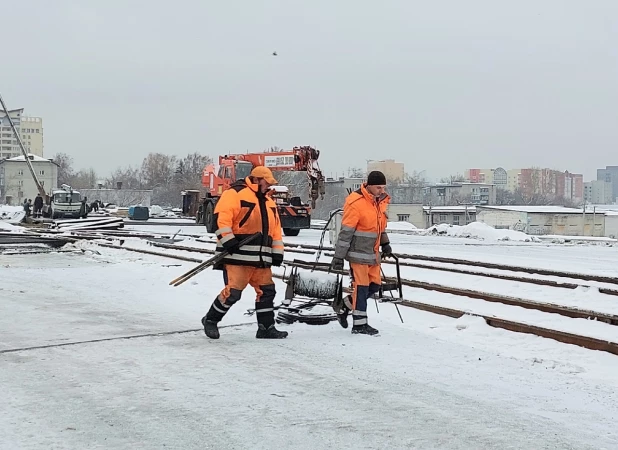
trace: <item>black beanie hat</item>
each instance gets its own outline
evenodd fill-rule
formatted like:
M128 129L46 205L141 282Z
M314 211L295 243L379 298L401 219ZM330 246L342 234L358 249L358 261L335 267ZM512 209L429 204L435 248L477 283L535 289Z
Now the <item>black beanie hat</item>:
M386 180L385 176L382 172L378 171L373 171L371 172L370 172L367 178L367 185L386 185Z

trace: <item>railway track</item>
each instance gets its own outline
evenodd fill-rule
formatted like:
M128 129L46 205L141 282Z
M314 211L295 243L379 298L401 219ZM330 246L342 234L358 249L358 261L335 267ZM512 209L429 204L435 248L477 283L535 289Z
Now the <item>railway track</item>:
M518 306L527 309L532 309L544 312L551 313L573 318L591 319L614 325L618 325L618 316L587 310L566 307L558 305L531 301L519 298L454 287L433 283L422 282L413 280L402 279L402 284L406 286L416 288L472 298L497 303L513 306ZM158 243L150 243L156 247L197 253L214 254L214 250ZM315 263L311 263L307 261L294 260L294 264L308 268L312 268ZM298 249L290 249L286 248L286 252L292 252L307 253ZM565 287L562 283L552 282L549 286L560 287ZM500 279L505 279L515 281L521 281L516 277L503 277ZM405 267L411 265L403 262L399 263ZM567 288L574 288L579 285L571 285ZM476 271L469 274L477 275ZM385 260L391 264L395 263ZM411 267L417 267L415 264Z
M581 274L570 272L558 271L546 269L532 268L476 261L472 261L460 259L428 256L424 255L396 254L399 258L409 260L414 260L435 262L478 267L525 273L536 275L553 276L563 278L576 279L589 282L592 281L611 284L618 285L618 277L614 277L586 274Z
M520 333L531 334L552 339L561 342L575 345L594 350L600 350L618 355L618 342L614 342L552 329L492 316L419 302L404 299L398 304L416 309L455 318L470 315L480 317L490 326ZM533 309L546 313L553 313L573 318L595 319L613 325L618 325L618 316L592 311L588 311L548 304L533 302L522 299L481 292L443 286L402 279L402 284L406 286L437 291L486 301L503 303L512 306L518 306L528 309ZM201 263L203 259L139 248L135 248L98 242L97 245L107 248L129 251L190 262ZM327 272L328 264L321 263L316 266L312 262L300 260L284 262L291 264L304 268ZM207 249L192 249L190 251L213 255L214 251ZM279 279L282 275L272 274ZM174 249L181 250L172 245Z
M400 261L401 267L408 267L463 274L473 276L479 276L494 279L519 282L538 285L569 289L575 289L579 287L590 287L589 285L551 280L526 277L521 277L513 275L492 273L449 267L406 261ZM315 254L320 248L319 246L302 244L286 244L285 249L286 252L294 253ZM193 252L215 253L206 249L198 249L191 247L151 242L151 245L163 248L181 250ZM614 289L603 287L597 287L600 293L609 295L618 296L618 289ZM558 272L553 273L560 273L570 279L583 279L584 275ZM199 240L199 242L214 245L214 242ZM511 266L506 266L500 270L511 271ZM387 264L395 264L386 258L383 262ZM446 289L447 287L438 285L434 285ZM396 255L405 259L405 256ZM434 262L443 262L438 259ZM618 284L618 277L615 282ZM492 267L492 269L497 269L497 267ZM429 260L434 261L431 257Z
M587 282L597 282L618 285L618 277L599 276L524 267L458 259L409 254L398 254L401 266L429 270L447 272L493 279L575 290L579 287L592 287ZM207 249L200 249L179 245L173 245L151 240L171 236L123 230L102 230L97 233L92 231L88 232L74 232L71 237L86 239L119 239L131 237L149 240L151 245L163 248L192 252L211 253L215 252ZM299 244L285 243L286 252L293 253L314 254L318 251L324 251L325 256L331 256L334 248L310 244ZM543 275L566 279L565 281L519 276L509 273L494 273L483 271L471 270L467 267L476 267L511 272L518 272ZM431 288L436 291L453 293L457 295L465 295L454 288L435 284L423 283L424 288ZM178 234L179 236L192 237L202 243L215 245L215 238L206 240L207 236L199 235ZM618 289L602 286L593 286L602 294L618 296ZM467 297L484 299L483 294L476 291L468 291ZM436 265L435 263L466 266L462 268ZM504 298L499 302L507 304L513 304L509 298ZM521 304L523 308L538 309L533 306ZM568 315L569 311L563 311L563 315ZM603 319L609 323L614 319ZM581 283L573 282L573 280L581 280ZM393 263L386 259L385 264Z

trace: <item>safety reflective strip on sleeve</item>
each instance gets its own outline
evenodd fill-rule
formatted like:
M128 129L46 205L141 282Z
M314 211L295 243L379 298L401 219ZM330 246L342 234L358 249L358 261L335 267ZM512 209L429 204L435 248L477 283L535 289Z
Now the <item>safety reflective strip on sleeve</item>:
M371 232L359 231L358 230L354 232L354 236L377 239L378 234L374 232Z
M364 262L369 263L373 263L376 261L375 256L374 254L363 253L359 252L348 252L348 258L356 260L362 263Z
M231 227L223 227L216 230L215 233L218 236L223 236L224 233L233 233L233 231Z
M223 244L236 237L233 235L235 234L231 233L229 234L228 234L219 238L220 243Z

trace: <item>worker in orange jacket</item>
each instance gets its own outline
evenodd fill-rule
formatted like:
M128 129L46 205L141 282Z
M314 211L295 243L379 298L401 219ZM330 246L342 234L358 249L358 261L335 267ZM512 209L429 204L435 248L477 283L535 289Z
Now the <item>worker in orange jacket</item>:
M353 282L353 292L350 306L342 305L337 311L338 321L344 328L348 327L347 316L350 308L352 312L353 322L352 333L372 335L378 334L378 330L370 326L367 319L367 302L368 298L379 291L381 286L381 255L389 255L393 252L386 231L387 223L386 211L390 198L386 192L386 177L381 171L371 171L368 176L367 181L357 191L353 192L347 197L344 205L341 227L331 265L332 270L343 270L345 258L349 261L351 275Z
M235 183L221 195L214 211L217 241L216 255L225 250L229 253L215 269L223 269L225 286L212 304L207 314L202 318L205 334L210 338L217 340L220 336L217 324L221 321L232 305L238 301L247 285L251 285L256 291L255 309L258 323L257 338L266 339L279 339L287 337L288 333L275 328L274 310L275 286L272 276L271 266L280 266L283 261L284 250L281 232L281 225L275 202L266 194L271 186L277 183L270 169L262 165L254 168L248 177ZM259 231L260 237L253 242L239 247L239 242Z

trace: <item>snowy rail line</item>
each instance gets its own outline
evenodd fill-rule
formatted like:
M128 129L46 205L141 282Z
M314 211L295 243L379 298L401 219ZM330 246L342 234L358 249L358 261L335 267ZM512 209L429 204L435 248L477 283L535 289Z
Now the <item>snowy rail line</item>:
M572 308L556 305L531 301L519 298L500 295L479 291L441 285L433 283L421 282L402 278L402 283L406 286L446 293L514 306L518 306L528 309L534 309L549 313L559 314L567 317L587 319L592 319L612 325L618 325L618 316L590 310L585 310L578 308ZM213 250L191 247L157 243L150 243L154 246L174 250L210 254L214 254ZM566 286L556 282L552 282L549 286L575 289L578 285L570 285ZM512 277L503 277L503 279L514 281L530 282L531 279ZM492 277L491 274L479 272L472 272L468 274ZM545 284L540 282L547 280L535 280L534 284ZM383 262L390 264L395 264L388 259ZM404 267L409 265L403 262L399 263ZM293 252L296 250L286 248L286 251ZM427 268L433 269L435 268L427 265ZM307 267L312 269L313 265ZM295 263L300 262L295 259Z
M520 333L532 334L537 336L549 338L564 343L571 344L593 350L600 350L618 355L618 342L542 327L530 324L453 308L448 308L428 303L405 300L399 304L409 307L455 318L461 317L467 314L483 318L487 324L493 327ZM509 304L509 305L538 310L545 313L555 313L574 318L589 318L598 317L600 321L616 325L618 324L618 318L607 314L532 302L521 299L498 296L494 294L477 292L478 299ZM201 263L203 260L186 256L137 248L100 243L104 247L141 253L191 262ZM296 260L284 262L288 264L294 264L300 267L322 271L329 271L323 264L314 265L311 261ZM475 292L461 289L433 286L435 291L470 297ZM211 254L215 252L208 249L194 248L175 248L176 251L194 252ZM426 284L402 279L402 284L411 287L426 289ZM283 278L280 274L273 273L276 278Z
M577 280L610 284L618 286L618 277L612 277L551 270L460 259L431 256L396 253L399 258L407 261L400 261L401 266L487 277L489 278L570 289L575 289L582 286L590 287L586 284L572 282ZM469 270L439 264L463 265L469 267L476 267L500 271L515 272L565 278L570 281L559 281L547 279L524 277L501 273ZM332 247L309 244L296 244L284 243L286 252L312 254L320 250L326 252L334 251ZM106 231L103 236L130 237L147 239L165 235L126 231ZM195 248L151 241L151 245L163 248L178 250L195 251ZM197 242L215 245L215 239L205 240L203 235L183 234L178 235L198 238ZM598 286L599 292L604 294L618 296L618 290L604 286ZM87 239L98 239L103 235L76 233L75 237ZM426 261L432 264L426 264L406 260ZM393 262L385 260L386 265ZM325 252L326 257L332 255Z

